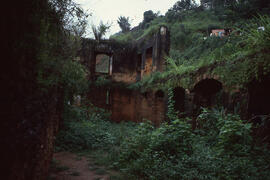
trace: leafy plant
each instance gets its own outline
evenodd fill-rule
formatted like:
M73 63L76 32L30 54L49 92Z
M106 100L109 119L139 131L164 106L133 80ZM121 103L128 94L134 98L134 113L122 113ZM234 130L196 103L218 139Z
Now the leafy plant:
M101 21L99 25L99 26L92 25L92 31L96 40L98 41L102 40L103 37L107 32L111 26L111 25L107 23L108 24L105 24Z
M130 31L130 26L131 26L129 22L129 17L120 16L118 19L117 23L118 23L123 33Z
M110 148L115 145L119 145L121 141L124 137L128 136L128 134L133 132L131 129L132 123L119 124L119 125L109 122L110 113L103 109L94 106L90 104L89 105L80 107L67 105L66 106L64 114L64 122L62 130L58 134L56 141L56 151L66 150L73 151L95 150L97 149L102 150Z
M179 112L175 110L175 103L174 99L173 90L174 89L170 88L168 90L168 104L167 117L168 117L170 121L177 120L178 118L178 116Z
M125 139L121 144L119 158L114 164L123 172L127 174L130 178L149 179L220 179L257 178L262 179L267 177L269 173L269 166L266 162L262 162L261 158L270 157L263 148L256 148L252 150L251 125L240 120L239 115L229 114L223 109L215 110L204 109L198 118L199 127L196 131L192 131L190 124L187 124L185 119L178 119L171 122L171 124L163 123L160 127L154 128L150 123L142 123L137 128L134 135ZM260 168L268 169L268 173L260 171ZM256 154L260 151L260 155Z

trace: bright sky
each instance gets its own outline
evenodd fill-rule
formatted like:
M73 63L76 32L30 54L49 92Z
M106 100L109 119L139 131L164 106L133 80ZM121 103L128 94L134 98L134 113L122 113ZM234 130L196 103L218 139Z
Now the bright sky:
M143 13L146 11L151 10L155 13L159 11L163 16L167 10L173 6L178 0L73 0L77 3L86 11L88 10L89 13L92 13L92 15L89 19L89 25L93 24L98 25L101 20L105 23L112 23L110 30L107 35L108 38L110 35L120 31L120 29L118 25L117 20L119 16L124 16L129 17L130 21L132 27L137 26L143 19ZM92 37L92 34L86 35ZM91 33L90 27L88 30ZM195 0L198 1L200 0Z

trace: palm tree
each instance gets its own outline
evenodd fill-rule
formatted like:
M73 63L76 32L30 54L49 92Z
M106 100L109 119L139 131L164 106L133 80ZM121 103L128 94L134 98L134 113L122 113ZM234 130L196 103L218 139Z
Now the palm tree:
M99 26L92 25L92 29L94 36L97 41L100 41L103 37L108 31L111 26L111 25L107 23L105 24L101 21L99 25Z

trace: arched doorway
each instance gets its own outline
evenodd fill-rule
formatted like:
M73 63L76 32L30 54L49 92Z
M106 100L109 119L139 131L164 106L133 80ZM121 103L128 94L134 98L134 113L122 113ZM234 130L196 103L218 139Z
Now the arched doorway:
M213 79L206 79L202 80L195 85L193 91L195 93L194 98L194 102L197 106L198 108L203 107L210 107L216 104L217 102L215 95L222 90L222 83L217 80Z
M184 89L181 87L177 87L173 89L173 93L174 107L176 111L180 112L180 113L185 111L185 89Z
M250 83L248 85L248 97L249 95L248 102L248 116L257 127L255 133L256 131L256 136L263 140L263 142L270 142L270 74L267 75L262 77L258 80L254 80Z

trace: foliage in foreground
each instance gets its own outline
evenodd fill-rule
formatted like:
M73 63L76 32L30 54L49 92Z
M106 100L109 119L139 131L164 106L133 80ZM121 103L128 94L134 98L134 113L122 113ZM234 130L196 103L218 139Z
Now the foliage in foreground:
M65 123L65 128L59 134L57 138L57 150L64 150L81 151L90 150L94 151L98 150L107 155L102 158L107 160L100 160L108 165L108 162L123 173L130 179L232 179L267 179L270 175L270 153L263 147L257 146L251 135L251 124L243 122L238 115L226 113L224 110L210 110L204 109L197 119L197 130L192 130L191 126L186 119L177 119L169 123L163 123L160 127L156 128L149 123L142 123L138 125L130 123L124 123L118 124L112 123L107 120L108 116L103 116L105 112L100 109L92 107L90 109L84 108L72 107L66 115L71 119Z
M238 115L226 114L222 111L215 110L211 111L205 109L202 114L198 117L197 121L201 127L193 132L190 125L183 120L174 120L171 124L163 123L160 128L155 128L149 124L142 123L136 130L136 135L127 139L121 144L119 160L116 164L122 171L134 178L147 179L240 179L267 179L270 174L270 154L266 149L257 147L252 143L252 138L250 134L251 130L251 124L245 123L240 119Z
M56 141L56 150L59 151L65 150L70 151L99 150L107 150L113 146L119 146L122 140L128 135L132 132L133 123L124 123L118 124L109 122L109 113L102 109L90 105L90 107L77 107L69 106L65 108L64 116L64 120L65 119L62 130L58 134Z

